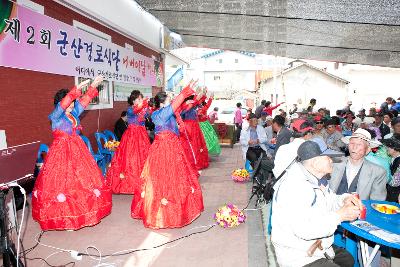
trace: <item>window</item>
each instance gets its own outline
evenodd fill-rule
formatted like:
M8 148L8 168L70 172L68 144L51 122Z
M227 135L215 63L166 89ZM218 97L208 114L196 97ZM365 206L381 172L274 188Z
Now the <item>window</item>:
M235 59L235 63L239 63L239 60L237 59Z
M220 80L220 76L214 76L214 80L217 81L215 80Z
M220 59L218 61L221 65L223 61L224 60Z
M109 89L110 87L111 82L107 81L103 81L100 86L104 87L103 88L99 93L98 97L93 98L89 105L87 109L91 110L92 109L99 109L112 108L113 106L112 94L109 93L113 91ZM78 77L76 77L76 84L78 84L82 82L88 78ZM82 94L83 94L87 91L88 87L93 80L91 78L91 81L88 86L82 88Z
M104 80L100 86L103 86L103 90L99 92L99 96L94 98L86 109L91 110L104 109L113 108L113 82ZM109 42L111 42L111 36L104 33L98 30L84 24L74 20L73 22L73 26L79 29ZM76 85L83 81L87 79L83 77L75 77L75 83ZM82 89L82 94L86 93L87 87Z

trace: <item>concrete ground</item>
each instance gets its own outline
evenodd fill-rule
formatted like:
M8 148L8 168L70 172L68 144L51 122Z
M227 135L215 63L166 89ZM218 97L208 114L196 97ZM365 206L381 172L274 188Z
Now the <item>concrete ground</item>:
M47 266L41 258L45 259L51 265L65 266L70 262L75 262L75 266L153 266L157 267L202 266L241 266L267 266L267 256L266 237L262 221L261 210L246 210L247 221L238 227L231 229L224 229L216 226L204 233L194 235L159 248L115 257L92 258L85 256L80 260L73 259L70 252L60 251L54 247L65 249L104 255L120 251L138 248L149 248L185 235L198 231L204 230L215 221L212 217L218 207L228 203L233 203L240 207L244 207L247 203L251 189L251 184L236 184L230 178L231 170L244 166L239 145L235 145L233 149L224 147L220 156L212 160L209 168L203 171L200 178L204 198L205 210L192 224L180 229L152 230L144 228L141 221L132 219L130 215L131 195L114 195L112 213L96 226L82 229L78 231L50 231L44 233L40 244L31 252L27 254L27 266ZM41 231L39 225L32 220L29 208L26 216L27 222L24 228L23 243L25 250L36 244L36 238ZM255 209L252 203L249 208Z

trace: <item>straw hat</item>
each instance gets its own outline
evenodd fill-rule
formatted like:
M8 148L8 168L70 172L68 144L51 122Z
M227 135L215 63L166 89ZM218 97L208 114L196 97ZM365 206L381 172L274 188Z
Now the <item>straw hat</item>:
M378 141L372 139L370 133L364 129L358 128L351 136L347 136L342 138L341 140L346 144L348 145L350 141L351 138L359 138L367 142L368 143L370 148L376 148L383 144L382 143Z

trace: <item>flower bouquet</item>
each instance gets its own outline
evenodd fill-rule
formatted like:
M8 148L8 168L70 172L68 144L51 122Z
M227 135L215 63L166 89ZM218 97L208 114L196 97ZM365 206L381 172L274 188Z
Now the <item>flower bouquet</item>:
M118 147L120 143L119 141L111 140L112 141L108 141L104 144L104 148L105 148L111 151L115 151Z
M249 172L245 169L237 169L233 171L231 176L232 180L239 183L243 183L249 181L250 177L250 176Z
M217 224L222 227L225 228L230 228L238 226L240 224L245 222L246 218L242 211L238 209L239 208L232 204L226 204L218 209L218 211L214 214L214 218Z

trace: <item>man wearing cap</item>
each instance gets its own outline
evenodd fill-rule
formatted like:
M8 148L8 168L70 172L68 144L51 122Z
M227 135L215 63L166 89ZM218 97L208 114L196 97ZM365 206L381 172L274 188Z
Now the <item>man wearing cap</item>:
M354 114L351 112L346 112L346 113L344 116L345 120L341 125L342 130L342 134L345 136L350 136L358 127L353 121L355 118Z
M313 135L316 136L318 136L324 139L326 135L326 132L324 126L324 120L321 116L317 116L313 118L315 119L314 120L315 126Z
M292 136L294 138L292 142L288 143L289 144L282 145L276 153L275 158L273 172L275 177L279 177L284 170L289 167L292 162L296 159L297 155L297 151L299 147L304 141L309 140L313 137L313 132L314 130L312 122L302 119L298 119L293 122L291 126L293 131Z
M344 137L342 141L348 144L350 156L344 159L341 163L335 164L333 172L329 181L330 187L333 191L339 195L346 193L357 192L362 200L386 200L386 171L381 167L365 159L365 156L370 152L371 148L379 147L380 143L371 139L371 134L367 131L363 129L357 129L352 136Z
M345 250L333 245L333 234L342 221L353 221L359 216L362 203L352 195L347 194L340 196L333 193L329 188L320 185L323 177L332 172L332 161L329 157L324 155L317 144L311 141L305 141L300 146L297 152L298 160L288 168L282 177L274 187L274 191L272 210L272 230L271 239L274 246L278 262L281 267L304 266L343 266L348 267L353 266L354 261L351 255Z
M260 156L268 151L266 145L267 141L267 137L264 128L258 125L258 121L254 113L249 114L249 127L241 131L240 139L240 143L242 146L243 155L245 159L249 160L252 167L254 168L255 163Z
M382 138L388 134L390 134L390 128L386 125L383 122L384 113L380 112L378 113L376 113L374 117L375 121L374 122L371 126L376 127L378 128L381 134L381 138Z

